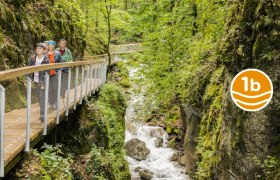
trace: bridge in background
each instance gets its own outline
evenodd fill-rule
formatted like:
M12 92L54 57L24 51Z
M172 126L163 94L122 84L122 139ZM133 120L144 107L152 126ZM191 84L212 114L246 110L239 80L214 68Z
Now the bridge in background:
M100 89L101 86L106 83L106 74L108 62L108 54L95 56L86 56L83 61L67 63L60 63L37 66L24 67L0 72L0 177L4 177L24 156L24 152L29 152L30 148L35 146L46 135L66 117L68 116L71 111L76 110L78 104L82 104L83 100L87 98ZM44 81L45 90L44 99L44 118L42 123L39 119L40 115L40 107L37 99L35 96L34 85L27 75L39 71L47 71L53 69L67 68L71 69L67 75L67 87L65 99L61 97L60 92L63 84L62 73L59 69L55 79L57 84L56 93L56 109L49 109L48 105L49 97L50 78L49 74L45 72ZM141 44L127 44L123 45L113 46L111 51L112 63L116 63L120 54L133 53L142 51Z

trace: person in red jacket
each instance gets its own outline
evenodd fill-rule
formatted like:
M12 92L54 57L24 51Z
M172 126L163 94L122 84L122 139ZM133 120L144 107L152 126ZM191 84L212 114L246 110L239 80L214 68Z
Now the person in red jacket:
M57 96L58 80L56 75L58 70L59 69L52 69L54 70L50 70L50 80L49 95L49 99L50 109L54 109L53 110L57 108L56 106L57 102ZM50 64L55 63L60 63L62 60L60 53L56 51L55 50L56 43L54 41L50 40L49 42L48 40L48 50L47 55L50 61Z

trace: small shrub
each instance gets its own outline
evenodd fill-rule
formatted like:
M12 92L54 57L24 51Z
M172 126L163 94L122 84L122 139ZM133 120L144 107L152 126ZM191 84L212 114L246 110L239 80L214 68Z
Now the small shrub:
M45 144L41 149L45 149L41 152L35 149L31 150L30 154L26 161L22 164L20 169L17 170L16 175L18 178L25 179L38 179L49 180L53 179L64 180L68 180L72 179L71 167L70 167L73 162L72 156L70 155L65 155L61 150L61 146L53 146Z

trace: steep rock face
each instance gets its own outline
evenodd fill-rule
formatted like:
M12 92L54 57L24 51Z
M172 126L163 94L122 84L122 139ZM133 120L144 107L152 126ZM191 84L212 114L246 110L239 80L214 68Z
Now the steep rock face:
M231 170L240 178L245 179L254 179L257 175L266 176L270 178L280 177L280 173L276 166L270 170L272 175L265 174L266 169L261 169L256 160L264 161L270 156L274 156L279 159L280 132L279 128L280 118L280 93L279 89L280 77L280 55L279 51L280 33L280 2L275 0L269 1L264 1L248 0L243 2L238 2L237 10L243 13L237 13L237 18L232 21L237 25L232 27L225 42L226 46L225 51L221 53L226 54L225 63L227 71L226 76L231 81L232 76L244 69L249 68L256 68L261 70L268 74L272 81L274 88L274 95L269 105L264 109L258 112L250 113L246 113L238 109L232 102L229 93L230 82L226 82L224 114L224 125L227 139L231 140L232 144L227 144L225 148L221 148L221 150L227 152L224 156L229 157L229 161L227 169Z
M0 58L0 70L7 70L7 69L25 66L29 57L33 51L36 43L51 39L58 41L60 38L64 38L68 40L69 47L73 52L75 57L83 55L83 51L85 47L84 32L84 23L82 19L83 14L78 5L73 1L57 0L59 1L47 0L43 0L11 1L13 0L7 1L1 0L0 3Z
M187 173L192 174L195 169L197 168L196 165L196 164L198 160L198 156L196 152L197 142L198 144L198 139L200 128L199 123L200 125L201 114L189 106L181 106L180 108L182 113L184 114L184 119L188 121L186 123L185 121L186 127L186 132L184 140L184 153L186 158L185 163Z
M198 162L198 167L190 172L196 172L196 177L203 179L211 178L218 179L228 179L235 176L238 179L255 179L258 175L270 179L277 177L276 179L280 177L279 167L280 127L280 63L280 2L276 0L266 1L250 0L232 2L232 18L227 22L228 28L226 36L220 43L217 60L215 64L210 66L214 69L209 70L210 79L207 79L203 93L203 106L199 109L204 115L197 120L197 124L193 126L193 118L190 116L185 116L187 131L185 138L185 143L186 163L190 163ZM233 104L230 95L230 84L234 76L239 72L248 68L257 68L268 74L272 81L274 86L274 94L271 102L266 108L258 112L250 113L243 111ZM275 157L276 161L272 167L261 167L260 163L265 165L264 161L269 159L270 156ZM189 111L187 103L184 109L185 113ZM198 138L198 143L190 144L191 141L195 142ZM199 158L191 158L198 155ZM193 165L187 165L188 169ZM196 131L199 127L199 133Z

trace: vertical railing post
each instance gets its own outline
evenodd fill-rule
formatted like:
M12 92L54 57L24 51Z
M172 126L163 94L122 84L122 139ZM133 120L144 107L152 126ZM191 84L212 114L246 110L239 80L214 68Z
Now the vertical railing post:
M104 71L105 73L104 66L104 62L102 65L102 74L101 78L102 86L104 83Z
M0 145L0 177L4 177L4 146L4 135L5 118L5 91L4 87L0 85L0 122L1 120L0 127Z
M60 69L57 74L58 81L57 92L57 101L56 106L57 110L56 115L56 124L59 124L60 108L60 101L61 85L61 77L62 73Z
M99 64L97 64L97 70L96 83L96 89L98 92L99 85L98 80L99 82Z
M46 71L45 76L45 93L44 108L44 126L43 135L47 135L47 131L48 119L48 110L47 112L48 108L48 103L49 87L49 75Z
M105 69L105 62L103 65L103 83L105 82L105 78L104 80L106 70Z
M87 65L86 70L86 77L85 78L86 88L84 96L85 96L85 99L87 99L88 91L88 81L89 73L89 69Z
M97 64L97 68L96 81L96 89L98 92L99 84L98 85L99 78L99 64Z
M101 84L101 64L99 64L99 73L98 84L98 88L100 88Z
M103 85L103 73L104 71L103 64L101 64L101 85Z
M99 83L101 87L102 81L102 73L103 75L102 68L102 64L100 64L100 82Z
M104 71L103 82L105 85L106 79L106 63L104 63Z
M25 151L28 152L29 152L30 148L30 126L31 110L31 84L32 82L30 78L28 76L27 79L27 116L26 137Z
M97 68L98 70L97 66L99 65L95 64L94 69L94 93L96 91L97 87Z
M77 66L75 69L76 76L75 74L75 85L74 100L74 105L73 109L76 110L76 106L77 96L77 92L78 78L79 69Z
M66 114L64 115L68 116L69 114L69 105L70 93L71 79L71 70L69 67L68 73L68 77L67 92L66 107Z
M83 91L84 77L84 66L82 66L82 72L81 85L80 99L80 104L82 104L83 96Z
M106 83L106 79L107 67L106 63L104 63L104 85Z
M92 68L92 64L90 64L90 86L89 95L91 95L92 89L92 72L93 72Z

